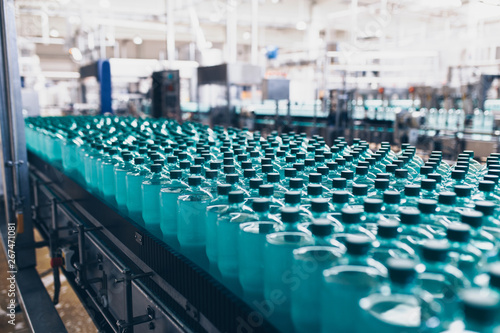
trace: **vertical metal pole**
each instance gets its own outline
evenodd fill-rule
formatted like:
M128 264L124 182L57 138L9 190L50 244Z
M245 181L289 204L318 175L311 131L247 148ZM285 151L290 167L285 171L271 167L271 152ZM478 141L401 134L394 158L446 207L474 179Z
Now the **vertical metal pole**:
M174 67L175 58L175 33L174 10L174 6L175 0L167 0L167 56L170 70Z
M258 46L259 42L258 33L258 14L259 0L252 0L252 5L251 28L251 65L258 65ZM251 88L252 103L256 103L256 96L257 88L255 84Z
M19 72L17 49L14 0L5 0L0 3L0 51L2 55L0 59L0 132L2 144L0 152L0 162L3 169L5 204L7 222L15 223L18 231L23 229L24 233L18 233L16 237L16 244L19 248L16 254L18 268L30 267L36 265L35 253L34 248L29 246L34 243L31 214L27 154L24 130L24 120L22 114L21 87Z

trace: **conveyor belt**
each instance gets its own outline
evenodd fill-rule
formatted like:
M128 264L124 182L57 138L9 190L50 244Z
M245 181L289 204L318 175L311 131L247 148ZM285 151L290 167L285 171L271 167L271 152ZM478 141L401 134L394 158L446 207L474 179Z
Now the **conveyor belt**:
M242 321L255 311L207 272L208 266L203 267L196 264L183 255L177 244L167 244L156 236L162 233L152 234L134 221L122 215L114 205L89 193L78 178L69 178L57 168L47 163L36 155L29 153L30 173L33 184L36 212L36 220L48 235L55 224L60 247L67 242L76 249L84 240L86 254L83 264L76 263L77 270L74 274L66 272L69 279L73 277L84 295L83 299L90 299L90 306L103 313L103 318L107 321L106 330L124 332L123 328L131 323L149 319L145 314L149 312L148 297L154 309L156 319L150 319L144 324L137 324L135 332L150 331L162 332L155 323L161 314L163 323L171 330L185 331L234 332L241 330ZM113 281L126 279L132 282L132 293L139 294L138 298L141 302L136 301L136 296L114 296L114 299L123 299L125 310L111 308L115 304L109 296L114 286ZM277 330L264 320L263 324L252 328L254 332L273 332ZM132 311L131 307L142 302L144 306ZM56 223L52 219L50 211L56 211ZM56 209L48 209L51 202L55 202ZM114 324L113 320L123 320L118 324ZM75 235L74 229L83 235ZM95 252L98 263L93 260ZM81 276L86 276L86 280L82 282Z

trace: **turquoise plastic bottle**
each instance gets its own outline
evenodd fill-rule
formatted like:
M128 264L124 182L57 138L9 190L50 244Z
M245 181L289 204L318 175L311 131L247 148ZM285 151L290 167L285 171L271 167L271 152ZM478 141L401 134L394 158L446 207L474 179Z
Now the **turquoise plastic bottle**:
M392 258L399 259L417 259L418 256L415 250L409 245L404 243L399 240L400 224L397 220L392 220L380 219L376 226L376 236L379 244L371 248L370 254L372 258L384 264L386 264L388 260Z
M434 199L434 200L438 199L437 186L437 182L433 179L422 179L420 182L421 189L420 194L420 198L425 199Z
M474 209L483 213L483 218L482 229L496 237L498 239L500 239L500 220L498 219L498 215L495 210L499 207L496 203L492 201L476 201Z
M267 235L273 233L280 231L281 228L280 223L273 221L257 221L255 222L249 222L240 224L240 228L238 238L238 259L239 267L238 271L239 281L245 294L250 298L259 299L263 297L264 289L264 253Z
M398 215L399 214L401 199L401 195L399 191L393 190L388 190L383 193L383 214L388 217L394 217Z
M368 193L368 197L378 199L383 199L383 193L389 189L389 187L390 183L388 179L380 178L378 178L374 180L374 188Z
M360 235L364 237L368 237L371 241L375 241L376 239L375 235L370 231L363 226L363 210L359 208L355 208L349 206L342 208L340 219L344 227L344 230L335 234L335 239L341 243L345 243L347 238L352 235Z
M63 143L62 150L62 164L65 171L70 174L76 173L81 166L79 164L79 159L78 154L79 150L79 146L77 143L77 138L78 140L77 134L69 130L67 136Z
M356 170L356 174L353 183L356 184L362 185L366 185L370 188L374 186L374 183L372 179L368 177L368 167L364 166L357 166L355 170Z
M118 155L118 149L114 148L111 148L108 153L108 157L103 159L101 164L101 168L100 172L102 173L101 180L102 178L101 191L106 199L111 200L115 198L115 189L116 191L114 169L115 165L119 164L122 160Z
M142 182L146 176L150 174L150 171L144 166L144 157L136 157L134 160L134 168L126 174L127 201L126 203L129 214L134 217L141 216L142 210L142 187L141 189Z
M302 247L293 251L294 257L293 267L292 271L297 272L296 277L296 286L292 287L291 298L291 314L293 323L295 328L295 332L302 333L317 332L321 332L321 301L322 291L323 271L337 264L342 254L335 248L328 246L309 246Z
M390 281L388 290L373 294L360 300L361 314L360 321L361 331L384 332L390 333L439 331L440 326L439 319L439 305L436 304L429 293L424 292L418 287L417 280L417 262L407 259L397 259L391 258L387 263L388 273Z
M379 199L371 198L366 198L363 204L364 214L363 226L370 231L375 234L377 230L377 224L381 218L384 219L382 215L382 211L383 201Z
M293 262L293 251L301 247L313 245L314 243L312 236L302 232L294 231L285 231L283 232L273 233L266 235L266 243L264 249L264 297L267 301L276 299L276 290L281 291L280 304L273 303L274 307L274 311L269 319L281 330L289 332L293 330L290 317L291 307L291 296L292 286L289 281L295 277L292 272ZM287 219L291 217L286 215L296 215L298 220L299 213L297 208L294 212L287 208L283 208ZM290 221L282 221L287 224L291 224Z
M359 328L359 320L361 316L361 310L359 306L359 301L377 290L387 275L387 270L381 263L369 257L369 253L371 245L371 239L365 236L357 235L349 235L345 241L347 249L346 255L339 260L338 265L323 272L324 277L322 291L322 298L321 331L325 333L334 332L357 332Z
M160 226L163 236L168 237L177 237L178 211L178 199L180 195L184 194L184 191L189 187L182 179L182 170L170 170L170 183L160 190Z
M275 197L275 187L271 184L264 184L259 186L259 197L262 198L266 198L270 200L271 204L271 213L273 214L277 214L284 205L282 201Z
M146 177L142 183L142 216L147 228L151 228L153 229L160 228L161 215L160 198L160 191L170 183L169 179L162 174L162 165L158 164L152 164L150 168L152 173Z
M115 195L115 199L119 208L123 211L126 207L127 199L126 175L129 171L133 170L134 166L132 159L133 159L132 154L126 151L122 151L122 160L124 161L114 166L114 175Z
M441 317L441 321L443 328L447 328L455 319L456 321L459 308L458 296L460 291L471 286L470 282L459 269L449 263L449 257L448 255L450 247L447 240L428 240L422 244L421 253L421 259L426 269L419 275L422 289L432 294L435 300L439 302L443 309Z
M239 247L237 242L240 228L240 224L253 221L258 221L258 216L244 206L245 199L243 191L231 191L228 197L229 205L228 209L218 216L217 223L217 265L222 276L226 278L238 278L238 251Z
M474 210L465 210L460 213L461 217L461 222L467 224L471 227L470 235L471 235L470 243L476 247L483 252L483 256L488 262L496 261L498 257L499 243L497 239L491 234L482 229L484 215L482 212Z
M450 250L449 255L452 266L453 265L460 269L471 282L479 272L483 270L485 263L482 259L482 252L476 247L470 244L470 226L463 223L452 223L447 228L447 238L450 245Z
M206 214L206 253L208 258L211 263L217 263L217 220L220 214L227 210L229 206L228 196L231 189L231 185L227 184L219 184L217 188L217 196L211 201L207 207Z
M418 201L420 198L421 186L416 184L407 184L404 189L404 193L403 202L402 206L411 207L415 207L418 205Z
M399 240L409 245L414 249L418 249L421 244L426 240L435 238L431 231L420 227L420 212L417 208L409 207L405 207L400 210L399 218L401 223L401 231L399 234Z
M200 247L205 245L206 236L205 223L206 209L209 203L213 198L210 193L201 187L202 181L202 177L198 176L190 176L188 179L188 184L189 186L182 195L178 197L177 237L178 240L181 247Z

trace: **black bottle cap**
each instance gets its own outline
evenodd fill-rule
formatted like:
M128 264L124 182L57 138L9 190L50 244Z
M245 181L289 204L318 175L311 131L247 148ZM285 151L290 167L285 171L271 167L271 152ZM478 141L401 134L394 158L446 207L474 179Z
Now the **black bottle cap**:
M405 208L400 209L399 214L400 212L400 220L402 224L409 225L418 225L420 222L420 212L417 208L407 207Z
M349 200L349 192L345 191L334 191L332 194L332 202L336 204L344 204L348 202Z
M256 175L256 170L251 168L249 169L244 169L243 174L244 178L254 178Z
M470 237L470 227L468 224L462 223L452 223L447 226L447 239L450 241L465 243L469 241Z
M332 234L334 230L334 226L329 219L316 219L308 226L308 230L315 236L320 237L324 237Z
M229 192L228 197L228 202L232 204L244 203L244 195L243 191L239 191L239 190L237 191L233 191Z
M350 170L343 170L341 173L341 177L346 179L347 180L352 180L354 177L354 172Z
M495 183L493 181L483 180L481 182L480 180L478 187L479 191L489 192L493 192L495 187Z
M343 158L339 158L335 159L335 161L338 165L343 166L345 166L346 160Z
M317 173L321 174L322 176L326 176L328 175L330 170L329 169L328 167L324 166L320 166L316 168Z
M305 166L308 167L314 167L315 165L316 164L314 159L305 159L304 162Z
M368 185L364 184L353 184L352 190L352 194L355 196L366 196L368 193Z
M291 156L289 155L285 157L285 159L286 163L290 163L292 164L296 162L296 158L295 156Z
M368 236L362 235L348 235L345 240L345 244L347 251L350 255L367 255L371 247L371 240Z
M436 190L437 182L433 179L422 179L421 182L421 188L425 190L430 191Z
M249 180L249 185L251 189L259 189L259 187L263 184L263 180L259 178L253 178Z
M299 172L304 170L304 163L295 163L293 164L293 168L294 168Z
M135 165L139 165L144 164L144 157L137 157L135 158L134 159L134 163Z
M427 240L422 246L421 250L421 254L424 259L428 261L437 262L444 262L448 259L449 243L447 240L437 240L431 239L433 240Z
M201 174L202 169L200 165L194 165L190 167L190 174L194 175L198 175Z
M236 172L235 166L233 165L225 165L223 168L223 172L226 174L232 174Z
M364 166L357 166L356 169L356 175L367 175L368 173L368 167Z
M363 206L364 204L364 211L367 213L380 213L382 208L383 202L383 201L379 199L369 198L365 198L364 201Z
M384 203L389 204L400 204L401 198L400 192L393 190L388 190L383 193L383 199Z
M304 185L303 183L303 179L299 178L291 178L289 181L289 188L292 189L302 189Z
M232 186L229 184L219 184L217 187L217 194L220 195L228 195L231 190Z
M488 201L480 201L475 203L475 210L482 212L484 215L485 216L491 216L495 213L494 212L496 205L494 202Z
M197 186L201 185L202 177L198 176L189 176L188 179L188 184L191 186Z
M311 200L311 211L317 213L321 213L328 212L329 208L328 200L323 198L316 198Z
M161 172L162 168L162 165L158 164L152 164L150 168L152 173L157 173Z
M226 175L226 183L230 184L234 184L238 182L239 180L239 175L235 173L231 173Z
M285 168L284 171L284 176L287 178L293 178L297 176L297 170L294 168Z
M431 179L437 180L435 181L439 184L440 184L442 180L442 176L440 174L434 173L430 173L432 174L428 174L428 178Z
M498 184L499 180L499 176L493 175L485 175L483 179L485 180L492 181L496 184Z
M272 172L267 174L267 182L270 183L278 183L280 180L280 174L275 172Z
M433 168L429 166L425 166L425 165L421 167L420 172L421 175L427 175L431 173L432 173L433 169Z
M438 198L439 205L440 204L449 205L453 205L456 203L456 199L457 195L453 192L446 191L444 192L439 193Z
M418 209L424 214L432 214L436 213L437 207L437 202L436 200L428 199L422 199L418 200Z
M272 165L268 164L264 165L262 165L262 173L266 173L265 174L274 172L274 169Z
M298 208L294 207L284 207L282 208L281 209L281 219L283 223L297 223L300 219L300 212Z
M297 160L305 160L306 156L306 154L302 152L298 152L297 154L296 152L296 156Z
M452 170L451 174L451 178L455 180L461 180L465 179L466 174L465 171L459 170Z
M349 154L346 154L343 156L346 161L348 162L352 162L354 159L353 155Z
M484 215L483 213L479 211L472 210L470 211L464 211L460 212L461 218L461 222L465 223L469 225L473 228L477 228L481 226L482 224L482 219Z
M272 165L272 160L273 159L269 158L265 157L267 158L263 158L261 159L261 163L262 167L264 165Z
M397 237L398 233L398 228L400 227L400 223L396 220L390 219L383 219L385 220L380 220L377 224L377 235L382 238L389 239L394 239Z
M406 179L408 175L408 170L406 169L397 169L396 168L395 173L396 178L401 178Z
M270 184L264 184L259 186L259 194L260 196L269 197L273 196L274 192L274 186Z
M270 200L266 198L257 198L253 200L252 205L252 209L256 212L265 212L269 211L270 205Z
M484 291L478 288L464 290L460 295L463 302L463 310L466 322L474 323L478 326L483 327L491 327L496 323L499 306L499 298L495 295L491 293L485 295Z
M325 159L325 156L323 155L316 155L314 159L316 163L324 163Z
M310 173L309 176L309 182L311 183L320 184L322 181L322 175L319 173Z
M124 161L131 161L133 158L132 154L130 153L122 153L122 157Z
M195 157L194 162L195 165L201 165L205 162L205 158L201 157Z
M408 285L412 283L416 280L417 276L416 266L416 262L410 259L403 259L391 258L387 260L388 276L392 283L402 285Z
M220 168L222 163L220 162L222 161L211 161L210 164L210 169L215 170L221 169Z
M171 170L170 173L170 178L173 179L181 179L182 177L182 170Z
M332 187L335 188L345 189L347 185L347 179L345 178L340 177L338 178L333 178L332 181Z
M468 185L455 185L454 188L454 192L456 193L457 197L471 197L472 187Z
M327 162L326 164L330 171L336 171L338 168L338 163L334 162Z
M396 170L399 167L395 164L388 164L390 165L386 165L386 172L392 174L394 174Z
M345 207L341 209L342 222L347 224L351 224L360 223L363 212L361 209L354 208L350 207Z
M492 175L500 176L500 170L496 169L494 169L490 168L490 170L489 168L487 174Z
M416 184L407 184L409 185L405 185L404 194L409 197L417 197L421 194L420 193L421 186Z
M317 196L322 195L323 191L323 189L321 185L317 184L308 184L307 189L307 191L308 195L313 196Z
M298 191L290 191L285 193L284 198L285 204L290 205L295 205L300 203L301 201L301 193Z

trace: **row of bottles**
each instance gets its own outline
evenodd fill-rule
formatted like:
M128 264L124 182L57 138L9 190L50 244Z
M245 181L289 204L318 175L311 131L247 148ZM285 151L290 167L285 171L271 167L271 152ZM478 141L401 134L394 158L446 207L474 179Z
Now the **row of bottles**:
M378 330L388 332L494 331L499 326L500 285L499 250L500 154L490 154L485 165L474 160L473 151L465 151L451 164L443 160L441 152L432 152L426 161L417 155L415 147L404 144L398 153L386 142L373 152L367 142L355 139L350 146L344 138L337 138L330 148L320 136L291 133L278 135L274 132L264 138L257 132L235 129L211 128L195 123L179 124L171 120L145 120L117 117L67 117L63 118L26 118L27 143L30 150L84 183L91 192L112 204L156 235L167 239L176 239L185 253L196 253L195 261L207 260L230 288L236 283L243 292L244 299L283 332L362 332Z

